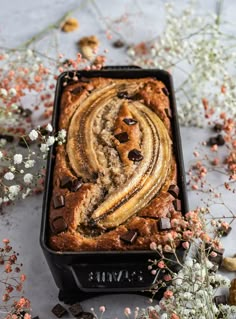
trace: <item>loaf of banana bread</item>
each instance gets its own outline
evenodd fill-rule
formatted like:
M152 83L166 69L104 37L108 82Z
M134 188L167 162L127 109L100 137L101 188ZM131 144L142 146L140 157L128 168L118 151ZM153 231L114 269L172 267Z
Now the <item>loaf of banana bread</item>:
M51 248L58 251L131 250L148 250L151 242L163 245L169 244L171 240L178 241L178 229L174 226L183 220L179 190L177 179L177 168L173 145L173 134L171 129L172 111L169 102L169 92L163 83L153 78L129 79L87 78L82 77L78 82L65 87L62 94L59 115L59 129L67 129L67 140L65 144L56 146L53 182L49 216L50 232L49 241Z

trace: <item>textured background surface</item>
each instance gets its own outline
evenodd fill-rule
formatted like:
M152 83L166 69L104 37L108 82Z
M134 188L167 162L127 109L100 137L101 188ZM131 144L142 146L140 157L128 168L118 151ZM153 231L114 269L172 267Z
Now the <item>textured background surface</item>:
M38 1L24 0L13 0L2 3L0 14L0 40L1 46L16 47L50 24L58 19L67 11L80 6L80 8L71 15L78 18L80 25L79 30L69 34L58 33L53 36L49 35L37 44L37 49L53 56L55 44L59 51L71 57L76 54L76 42L81 36L96 34L102 43L100 53L106 48L110 50L108 62L112 64L123 64L132 63L125 55L123 49L115 50L107 40L105 32L110 21L121 17L124 13L128 13L128 21L122 24L117 23L118 31L129 43L137 43L141 41L151 39L160 33L163 27L164 16L163 1L154 0L138 1L128 0L118 1L102 0L96 1L103 15L103 19L90 1L67 0L42 0ZM33 315L39 315L41 319L53 317L50 311L57 301L58 290L55 285L39 245L39 232L41 216L42 195L26 200L8 208L0 220L0 230L1 238L7 237L11 238L12 244L20 253L24 266L24 270L28 277L25 294L32 301ZM104 318L124 318L123 309L127 306L134 309L137 305L141 308L148 306L148 300L144 297L132 295L113 295L92 299L82 303L87 311L93 306L97 311L100 305L105 305L107 309ZM186 169L192 158L192 152L196 144L208 136L206 131L197 129L181 128ZM224 1L224 16L234 21L236 9L236 1ZM215 10L215 1L202 1L199 10ZM224 240L228 255L235 253L232 243L233 237L231 235ZM195 208L198 203L190 192L190 208ZM178 1L180 7L184 1ZM117 35L114 40L121 37ZM52 42L56 35L56 41Z

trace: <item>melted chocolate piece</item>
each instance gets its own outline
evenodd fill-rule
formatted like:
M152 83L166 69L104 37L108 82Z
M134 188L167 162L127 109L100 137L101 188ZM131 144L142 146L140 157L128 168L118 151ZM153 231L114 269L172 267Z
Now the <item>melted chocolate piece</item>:
M95 317L92 313L88 312L82 312L76 317L79 319L95 319Z
M178 186L173 184L172 186L171 184L168 190L168 191L173 197L178 198L179 194L179 187Z
M69 190L73 192L76 192L83 184L83 182L81 178L78 178L78 179L71 181L71 182L69 186Z
M10 135L4 134L0 134L0 139L3 139L7 141L8 142L13 142L14 141L14 137Z
M132 150L128 153L128 157L130 161L131 160L135 162L136 161L141 161L143 159L143 155L140 153L142 152L136 149L134 149Z
M32 111L29 109L23 109L22 113L20 114L25 118L26 118L32 115Z
M74 317L76 317L82 313L83 311L83 309L80 303L78 302L74 304L69 307L69 310Z
M158 229L161 231L170 230L171 228L170 218L164 217L163 217L159 219L158 224Z
M119 39L120 40L115 40L117 41L113 42L113 47L116 48L120 48L124 47L125 43L124 45L124 42Z
M134 230L130 230L128 231L124 234L120 236L120 239L129 244L132 244L136 239L138 235L138 232Z
M138 122L137 121L131 118L126 118L122 120L124 121L122 122L124 122L128 125L134 125Z
M163 93L167 96L169 96L169 93L166 87L163 87L162 89Z
M129 96L127 91L121 91L123 92L118 92L117 95L118 98L123 99L127 99Z
M51 311L52 311L53 314L58 318L60 318L67 313L67 310L60 304L56 304Z
M181 211L182 205L181 204L181 200L177 199L176 198L173 202L174 207L176 211Z
M55 208L57 209L58 208L64 207L65 206L65 202L64 197L63 195L55 195L53 199L54 207Z
M207 140L207 145L210 146L216 145L221 146L225 144L225 142L224 137L220 134L214 137L209 138L208 142Z
M127 132L124 132L120 133L116 135L115 136L116 139L121 143L126 143L129 139L128 133Z
M225 237L226 236L231 232L232 228L232 227L229 226L227 229L221 228L218 229L218 233L219 232L221 236Z
M66 231L68 227L67 224L62 216L58 216L60 217L56 217L52 222L52 229L53 233L57 234L62 232Z
M68 188L71 184L72 180L70 176L63 176L60 180L60 187L63 188Z

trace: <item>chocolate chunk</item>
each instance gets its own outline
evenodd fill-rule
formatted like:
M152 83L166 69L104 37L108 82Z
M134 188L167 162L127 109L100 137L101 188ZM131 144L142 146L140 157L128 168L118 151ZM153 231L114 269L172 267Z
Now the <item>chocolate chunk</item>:
M136 161L141 161L143 159L143 155L140 153L142 152L136 149L134 149L132 150L128 153L128 156L129 160Z
M13 142L14 141L14 137L10 135L4 134L0 134L0 139L3 139L7 141L8 142Z
M32 111L29 109L23 109L22 113L20 114L25 118L26 118L32 115Z
M88 312L82 312L76 317L79 319L95 319L95 317L92 313Z
M222 131L223 127L223 125L219 123L216 123L214 127L213 128L214 131L219 133L220 132Z
M31 319L40 319L40 317L38 316L36 316Z
M82 86L80 86L75 88L70 92L75 95L76 95L82 92L84 89Z
M138 122L137 121L131 118L126 118L122 120L124 121L122 122L124 122L128 125L134 125Z
M117 41L113 42L113 44L112 44L114 48L121 48L125 46L123 45L125 45L123 41L119 40L115 40Z
M221 304L226 305L227 303L227 297L224 295L219 295L214 297L214 301L217 306Z
M221 236L225 237L226 236L231 232L232 228L232 227L229 226L227 229L223 228L219 228L218 231L219 232Z
M220 134L219 134L216 139L217 141L217 145L220 146L224 145L225 143L224 137Z
M172 186L171 184L168 190L168 191L173 197L178 198L179 194L179 187L176 185L172 184Z
M60 180L60 187L63 188L67 188L71 185L72 181L71 177L69 176L63 176Z
M129 230L129 231L124 234L125 235L120 236L120 239L127 243L132 244L136 239L138 235L137 231L133 230Z
M60 304L56 304L51 311L52 311L53 314L58 318L60 318L67 313L67 310Z
M220 134L214 137L209 138L208 142L207 140L207 145L210 146L216 145L221 146L225 144L225 142L224 137Z
M52 229L53 233L57 234L62 232L66 231L68 227L67 224L62 216L58 216L60 217L56 217L52 222Z
M158 224L158 229L161 231L168 230L172 229L171 228L170 218L163 217L159 219Z
M22 147L27 148L28 146L33 144L35 142L33 141L28 137L21 137L19 140L18 145Z
M65 205L64 196L62 195L55 195L53 199L54 207L55 208L57 209L58 208L64 207Z
M83 312L83 309L80 303L79 304L78 302L74 304L69 307L69 310L74 317L76 317Z
M127 132L121 132L123 133L116 134L115 137L120 143L125 143L129 140L129 136L128 136Z
M176 198L173 202L174 207L176 211L181 211L182 204L181 206L181 200L177 199Z
M83 183L81 178L79 178L77 179L72 181L69 186L69 190L73 192L75 192L81 187Z
M166 87L163 87L162 89L163 93L167 96L169 96L169 93Z
M208 257L209 261L213 263L214 264L218 265L219 267L222 263L223 259L223 254L222 254L218 252L215 252L214 250L212 251L216 253L216 256L211 256L211 254L208 255Z
M127 91L121 91L123 92L118 92L117 95L117 97L121 99L125 99L129 98L129 95Z

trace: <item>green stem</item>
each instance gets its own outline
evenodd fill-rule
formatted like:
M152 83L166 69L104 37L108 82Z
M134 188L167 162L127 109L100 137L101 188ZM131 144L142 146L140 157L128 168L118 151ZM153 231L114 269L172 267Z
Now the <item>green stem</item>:
M223 2L225 1L221 0L217 0L216 3L216 16L217 14L216 20L215 22L217 23L215 24L219 26L221 22L221 18L223 6Z

